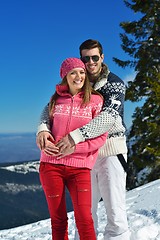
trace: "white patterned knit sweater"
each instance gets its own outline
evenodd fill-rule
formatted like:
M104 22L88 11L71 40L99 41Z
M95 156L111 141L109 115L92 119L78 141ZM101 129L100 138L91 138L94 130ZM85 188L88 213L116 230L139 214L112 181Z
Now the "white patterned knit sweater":
M105 144L99 151L99 156L109 156L116 155L121 153L123 154L127 153L126 139L125 134L126 129L125 125L123 121L124 107L125 89L125 85L123 81L119 77L114 74L110 72L105 64L103 64L103 68L98 80L94 85L94 89L98 91L104 98L104 102L102 112L96 117L89 122L89 123L82 127L71 132L70 134L76 144L84 141L88 139L94 138L101 135L106 132L110 133L109 134ZM48 109L48 104L44 109L41 115L40 121L40 125L38 127L38 132L43 131L50 131L50 121Z

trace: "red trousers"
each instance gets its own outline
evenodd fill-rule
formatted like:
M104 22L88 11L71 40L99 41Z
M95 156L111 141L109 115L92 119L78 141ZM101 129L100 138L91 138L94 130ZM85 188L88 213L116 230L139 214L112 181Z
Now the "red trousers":
M40 179L46 198L51 219L52 233L52 240L68 240L68 222L66 206L65 193L65 185L68 189L72 200L73 205L76 223L79 234L81 240L95 240L96 238L92 216L91 211L91 185L90 170L86 168L79 168L53 164L40 162Z

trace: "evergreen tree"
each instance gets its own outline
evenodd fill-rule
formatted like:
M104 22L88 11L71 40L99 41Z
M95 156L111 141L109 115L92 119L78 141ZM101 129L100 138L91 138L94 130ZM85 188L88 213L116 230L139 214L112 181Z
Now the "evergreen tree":
M140 19L132 22L121 22L120 25L124 32L120 34L121 42L122 42L121 47L129 56L129 60L121 60L117 58L112 58L116 63L123 68L130 67L134 69L136 73L135 80L128 82L126 93L126 99L135 102L145 99L142 107L137 107L133 115L133 122L128 137L131 146L129 150L129 163L135 163L138 171L147 166L151 167L152 171L148 177L149 181L160 177L160 0L124 0L125 5L136 13L140 13Z

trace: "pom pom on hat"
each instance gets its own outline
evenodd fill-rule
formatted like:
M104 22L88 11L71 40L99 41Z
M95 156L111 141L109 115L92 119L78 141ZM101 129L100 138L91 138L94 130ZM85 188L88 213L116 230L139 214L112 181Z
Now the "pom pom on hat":
M69 73L72 69L77 68L81 68L86 69L85 66L85 64L78 58L68 58L64 60L61 65L60 71L60 75L62 79L68 74L68 71Z

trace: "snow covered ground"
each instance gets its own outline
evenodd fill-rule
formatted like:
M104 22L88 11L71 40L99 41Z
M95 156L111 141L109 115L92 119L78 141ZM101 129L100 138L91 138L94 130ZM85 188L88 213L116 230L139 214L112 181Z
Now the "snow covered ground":
M127 192L127 198L126 198L128 218L131 234L131 240L160 240L160 179L155 181L147 184ZM51 240L51 236L50 219L41 221L7 230L0 230L0 239L3 240ZM103 202L100 202L98 211L99 221L99 234L97 240L103 240L103 233L106 222L106 216L103 204ZM69 221L69 239L72 240L74 239L74 233L75 225L74 221L73 212L68 213Z

